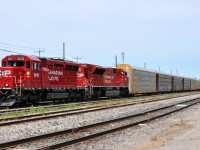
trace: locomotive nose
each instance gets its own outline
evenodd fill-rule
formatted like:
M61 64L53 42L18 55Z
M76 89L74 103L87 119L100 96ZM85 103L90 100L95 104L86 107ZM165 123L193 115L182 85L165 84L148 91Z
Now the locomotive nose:
M11 75L12 71L7 68L0 68L0 88L10 88L12 85L12 80L13 80Z

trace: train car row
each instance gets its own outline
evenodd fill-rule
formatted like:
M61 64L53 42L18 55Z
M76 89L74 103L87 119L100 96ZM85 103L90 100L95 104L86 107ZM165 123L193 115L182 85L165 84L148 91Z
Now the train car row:
M200 82L197 80L169 75L162 73L134 68L129 65L119 65L115 68L109 68L91 64L79 64L71 61L67 61L59 59L45 58L39 58L34 56L18 55L10 55L2 59L2 67L0 67L0 106L11 106L15 104L30 103L37 103L41 101L58 100L64 100L68 101L82 99L80 100L96 99L100 97L124 97L136 94L144 94L162 92L173 92L195 90L200 90Z
M165 92L174 92L189 91L200 90L200 80L192 79L174 75L161 72L144 69L135 67L132 67L128 64L120 64L116 67L122 69L123 69L128 73L129 81L129 94L133 94L131 95L138 94L154 93L158 92L160 93Z

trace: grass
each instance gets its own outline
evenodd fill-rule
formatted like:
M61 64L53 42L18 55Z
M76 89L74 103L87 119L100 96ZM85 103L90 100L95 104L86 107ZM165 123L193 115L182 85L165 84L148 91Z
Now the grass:
M139 101L144 101L156 99L160 99L169 98L177 96L180 96L188 94L189 93L171 93L173 94L168 94L156 95L149 97L148 96L146 97L140 96L142 97L132 97L128 99L124 100L113 100L101 102L95 103L84 103L86 104L72 103L66 104L61 107L55 107L45 108L44 106L40 106L36 108L32 106L27 112L27 110L23 110L16 112L9 112L5 114L1 115L0 114L0 119L12 118L17 117L40 113L41 114L47 112L53 111L66 110L70 110L83 107L89 108L92 107L102 107L114 105L123 104Z

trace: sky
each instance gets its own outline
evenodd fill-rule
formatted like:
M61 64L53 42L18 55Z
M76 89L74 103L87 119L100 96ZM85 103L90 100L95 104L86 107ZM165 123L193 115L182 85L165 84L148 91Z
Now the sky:
M122 63L122 59L121 55L123 51L125 55L124 63L143 68L145 63L148 69L158 70L160 65L160 70L167 73L171 72L175 74L177 69L177 75L200 78L200 0L0 0L0 60L7 55L15 54L14 52L30 55L39 55L33 51L43 50L41 57L62 57L62 43L65 42L66 56L68 60L76 61L75 57L80 57L79 62L96 64L107 67L115 67L115 56L117 55L118 59L118 63ZM13 52L5 52L4 49Z

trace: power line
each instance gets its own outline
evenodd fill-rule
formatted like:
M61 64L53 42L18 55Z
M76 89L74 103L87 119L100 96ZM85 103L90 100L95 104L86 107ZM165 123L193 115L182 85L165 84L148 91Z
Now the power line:
M39 48L35 48L22 46L11 44L6 43L2 42L0 42L0 44L6 45L14 47L22 48L27 49L37 49Z
M35 48L24 46L17 45L5 43L4 42L0 42L0 44L1 44L13 47L19 48L30 49L37 50L42 48ZM52 53L57 54L59 53L57 52L46 49L43 48L42 49L45 50ZM60 54L61 54L61 53L60 52Z
M0 49L0 51L8 52L13 53L20 54L21 55L23 53L19 53L14 51L4 49Z
M6 48L4 49L0 49L0 51L2 51L18 54L22 54L24 53L20 53L13 51L7 49L14 49L9 47L13 47L27 49L31 49L38 52L39 53L38 51L42 52L43 51L47 51L51 53L58 54L63 54L61 53L56 51L48 50L50 49L40 48L35 48L26 46L22 46L13 44L6 43L4 42L0 42L0 46L1 44L3 48L4 47L6 46ZM102 63L102 62L94 60L84 58L84 59L85 60L89 60L87 61L98 63ZM73 59L76 59L78 61L80 59L83 59L82 57L80 58L78 56L78 59L76 58L73 58L73 56L71 55L67 55L65 56L72 57Z

